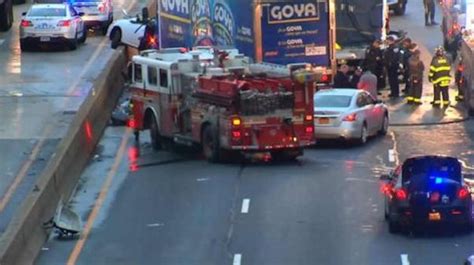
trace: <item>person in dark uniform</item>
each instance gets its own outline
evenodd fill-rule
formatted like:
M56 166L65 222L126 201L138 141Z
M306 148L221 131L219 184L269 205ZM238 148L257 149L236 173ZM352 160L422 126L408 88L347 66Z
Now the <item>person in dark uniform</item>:
M357 88L358 86L359 81L363 73L363 72L362 68L358 66L358 67L355 68L354 73L351 77L350 80L351 84L351 88Z
M409 78L408 61L412 54L410 48L413 44L410 38L405 38L402 43L400 52L401 54L401 62L403 66L403 80L405 83L405 88L401 91L407 94L410 86Z
M464 73L464 66L462 56L459 60L456 70L455 75L455 82L458 90L458 94L455 98L456 101L463 101L464 99L465 80Z
M407 99L407 103L422 104L421 97L422 97L423 79L423 75L425 68L424 64L420 58L420 50L415 50L412 55L408 61L408 65L409 79L410 85L408 91Z
M399 86L398 73L400 61L400 57L399 48L396 46L394 37L392 36L387 37L387 42L388 46L384 53L384 65L387 72L388 79L391 93L390 96L392 98L399 97Z
M443 106L447 106L450 104L449 99L449 87L451 80L450 72L451 70L451 64L445 54L444 47L439 47L435 50L435 54L433 58L430 66L429 77L429 81L433 83L434 89L434 99L432 103L435 106L440 106L442 102ZM443 99L441 101L441 95Z
M349 67L347 64L343 63L339 68L334 78L334 88L351 88L352 86L351 81L351 77L349 74Z
M434 25L438 25L438 23L434 20L435 16L435 1L433 0L423 0L425 12L425 26Z
M381 48L382 40L375 40L372 44L366 51L365 57L364 68L368 70L374 74L377 78L377 90L379 91L384 88L385 88L386 84L385 79L384 65L383 56L383 52Z

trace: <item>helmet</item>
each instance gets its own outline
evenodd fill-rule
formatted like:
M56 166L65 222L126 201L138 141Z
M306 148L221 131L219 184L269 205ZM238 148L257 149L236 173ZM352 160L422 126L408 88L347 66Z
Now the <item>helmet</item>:
M445 51L443 47L442 46L438 46L435 50L435 55L438 56L443 56L445 55Z

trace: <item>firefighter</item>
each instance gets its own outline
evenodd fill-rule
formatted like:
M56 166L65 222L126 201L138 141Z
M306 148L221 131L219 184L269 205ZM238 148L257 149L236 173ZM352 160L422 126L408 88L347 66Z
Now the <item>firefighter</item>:
M434 25L438 25L438 24L435 20L434 22L435 12L435 1L433 0L423 0L425 12L425 26Z
M429 76L429 81L433 83L434 89L434 99L431 103L435 106L440 106L442 102L444 106L449 106L449 91L448 91L451 79L450 73L451 69L451 65L447 57L446 57L444 49L442 47L438 47L435 51L435 55L432 60L430 67ZM441 94L443 99L441 101Z
M464 71L464 66L462 57L460 57L459 60L456 70L455 75L455 82L458 90L458 94L455 98L456 101L463 101L464 99L464 88L465 90L464 83L465 81L463 73Z
M395 43L395 38L392 36L388 36L386 40L388 45L388 46L384 53L384 65L387 72L390 89L391 92L389 96L393 98L399 97L399 83L398 76L399 72L400 56L399 49Z
M384 65L383 56L383 52L381 48L382 42L381 40L375 40L372 44L366 51L365 57L364 68L376 75L377 79L377 90L379 91L384 88L385 88L386 84L385 79Z
M410 85L408 90L407 103L422 104L421 97L422 97L423 79L423 75L425 67L423 62L420 59L420 50L415 50L412 55L408 61L408 65L409 79Z

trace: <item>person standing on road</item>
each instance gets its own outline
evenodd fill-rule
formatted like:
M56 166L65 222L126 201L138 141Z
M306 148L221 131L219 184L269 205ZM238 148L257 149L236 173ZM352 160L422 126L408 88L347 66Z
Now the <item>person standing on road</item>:
M435 16L435 1L433 0L423 0L424 4L425 16L425 26L434 25L438 25L438 23L434 20Z
M423 75L425 67L423 63L420 58L420 50L415 50L410 58L408 62L408 67L409 77L408 79L410 83L407 99L407 103L422 104L421 97L422 97L423 79Z
M400 58L399 48L396 46L394 36L390 36L386 38L388 46L384 53L384 65L387 72L390 89L391 92L389 96L393 98L399 97L399 87L398 72L399 68Z
M377 99L377 83L378 81L376 75L373 74L370 70L371 69L368 69L362 74L356 88L367 91L374 99Z
M343 63L339 68L334 78L334 88L351 88L351 85L349 71L349 67L347 64Z
M405 38L402 43L400 52L401 54L401 62L403 66L403 80L405 83L405 88L401 91L407 94L410 86L409 78L408 61L412 54L410 48L413 44L410 38Z
M359 82L362 74L363 74L362 68L358 66L358 67L355 68L354 73L351 77L350 80L351 84L351 88L357 88Z
M448 91L451 80L450 72L451 70L451 64L446 56L443 47L439 47L435 50L435 54L433 58L430 66L429 77L429 81L433 83L434 89L434 99L432 103L435 106L440 106L442 102L443 106L447 106L450 104L449 99L449 91ZM440 99L442 95L443 100Z
M368 70L372 73L376 75L377 79L377 90L379 91L384 88L385 88L386 84L385 79L384 65L383 56L383 52L381 48L382 40L375 40L372 44L366 51L364 66L364 68Z
M464 99L465 80L464 73L464 66L462 57L460 57L458 62L455 74L455 82L458 90L458 94L455 98L456 101L463 101Z

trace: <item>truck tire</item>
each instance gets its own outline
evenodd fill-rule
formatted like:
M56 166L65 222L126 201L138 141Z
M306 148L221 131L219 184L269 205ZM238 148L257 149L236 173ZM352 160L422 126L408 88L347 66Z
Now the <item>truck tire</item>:
M211 162L215 163L220 161L220 149L219 145L218 134L214 127L210 125L208 125L203 128L201 143L202 143L202 149L204 157L210 162Z
M397 5L396 6L395 8L394 6L394 11L395 15L400 16L405 14L406 8L406 4L405 0L399 0Z
M151 118L150 131L150 135L151 143L153 150L157 151L162 149L162 138L160 134L158 124L155 117L154 116Z
M13 13L12 2L8 0L7 0L2 3L4 4L0 4L0 31L6 31L10 29L12 25L13 21Z

